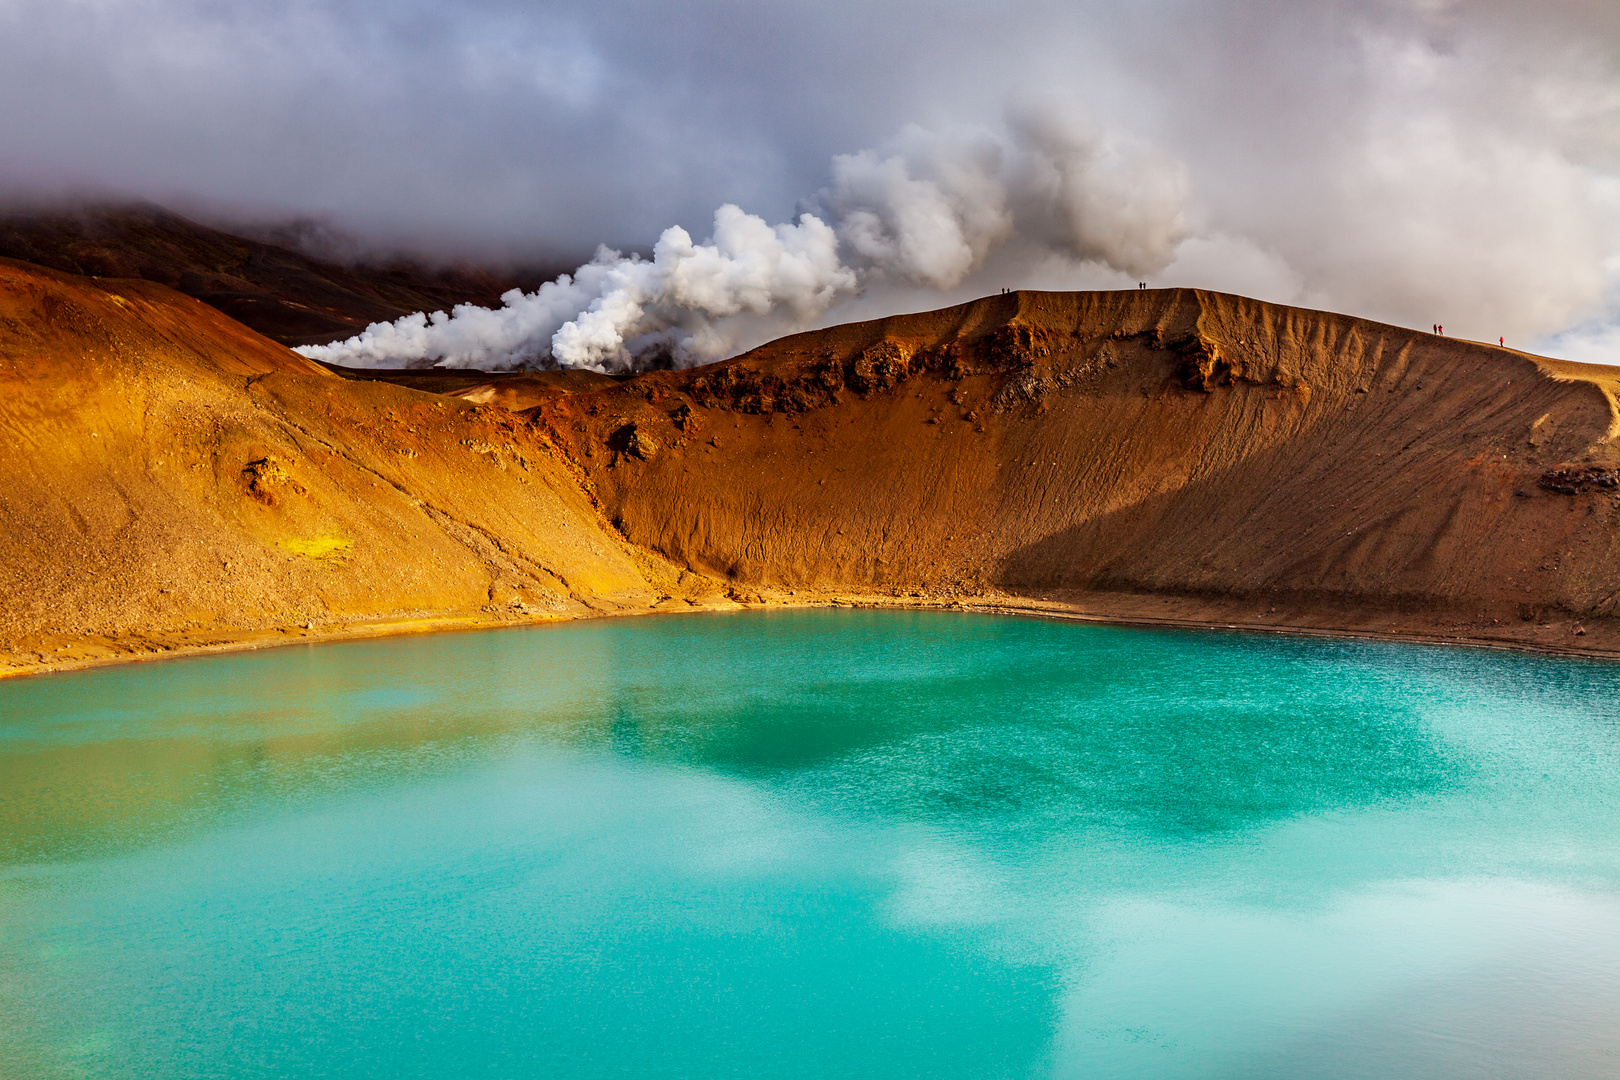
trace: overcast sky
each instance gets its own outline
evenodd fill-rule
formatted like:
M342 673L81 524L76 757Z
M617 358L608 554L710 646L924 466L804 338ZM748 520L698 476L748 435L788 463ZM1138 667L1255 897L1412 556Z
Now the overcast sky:
M12 193L118 192L245 216L320 215L371 243L462 254L587 257L598 242L646 250L670 224L705 239L723 202L779 224L808 209L830 220L870 202L872 181L848 170L890 159L956 161L965 147L1024 162L1016 179L997 172L1018 230L1035 230L1026 150L1063 164L1049 131L1086 131L1088 192L1065 188L1069 215L1094 215L1060 243L975 245L966 276L917 275L835 305L828 318L925 305L1002 286L1116 286L1137 279L1218 288L1470 335L1620 363L1620 2L1447 2L1443 0L1133 0L1008 3L518 2L514 0L0 0L0 186Z

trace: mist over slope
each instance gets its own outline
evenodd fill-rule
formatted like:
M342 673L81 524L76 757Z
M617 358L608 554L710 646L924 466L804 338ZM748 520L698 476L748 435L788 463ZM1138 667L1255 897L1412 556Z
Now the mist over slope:
M1193 290L1004 294L943 310L795 334L718 365L615 379L578 371L499 376L350 372L346 379L157 284L73 276L0 261L0 517L0 661L7 670L313 636L766 603L893 602L1041 609L1112 618L1363 631L1620 652L1620 487L1615 373L1350 318Z

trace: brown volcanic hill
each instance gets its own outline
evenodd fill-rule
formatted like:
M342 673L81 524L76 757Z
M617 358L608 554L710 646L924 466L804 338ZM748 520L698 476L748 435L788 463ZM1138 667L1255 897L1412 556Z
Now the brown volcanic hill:
M710 369L652 374L594 394L557 399L540 412L584 469L603 508L630 540L694 570L744 582L818 591L886 591L938 598L999 592L1064 599L1102 612L1295 625L1352 626L1573 643L1576 621L1591 629L1615 615L1620 588L1620 511L1615 484L1618 371L1559 362L1360 320L1193 290L1099 293L1017 293L946 310L792 336Z
M288 345L317 344L348 337L375 321L390 321L417 311L445 310L461 303L500 307L500 294L514 287L532 288L556 274L549 269L501 274L463 267L433 270L403 261L380 267L338 266L283 247L211 229L151 204L126 204L0 214L0 255L72 273L108 277L136 277L161 283L209 304L270 338Z
M675 591L677 572L631 548L609 530L562 462L513 414L383 383L346 381L199 302L147 281L85 278L0 259L0 597L0 670L311 633L485 623L650 606Z
M2 261L0 268L0 590L0 665L16 672L116 656L310 635L755 602L955 603L1113 618L1372 632L1620 653L1616 373L1327 314L1192 290L1004 295L941 311L795 335L718 366L624 379L467 375L423 389L394 384L424 373L334 374L155 284L78 278Z

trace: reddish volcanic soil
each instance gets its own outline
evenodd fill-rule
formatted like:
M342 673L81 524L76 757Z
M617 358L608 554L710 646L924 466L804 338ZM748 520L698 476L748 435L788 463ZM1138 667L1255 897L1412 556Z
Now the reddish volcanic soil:
M411 372L333 374L197 303L152 283L75 277L0 259L0 590L0 670L16 671L288 639L700 607L840 602L975 606L1113 619L1364 633L1620 653L1616 373L1359 320L1193 290L1007 294L950 309L795 335L718 366L616 379L578 373L505 376Z

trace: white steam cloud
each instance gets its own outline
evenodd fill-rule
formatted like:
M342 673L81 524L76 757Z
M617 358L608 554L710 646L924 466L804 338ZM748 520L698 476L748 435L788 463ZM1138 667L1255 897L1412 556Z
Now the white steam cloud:
M663 357L681 367L709 362L811 324L858 291L890 288L947 291L963 283L1000 246L1024 246L1078 264L1092 264L1117 274L1148 275L1170 265L1187 233L1185 210L1189 185L1183 166L1056 111L1018 117L1002 135L981 131L936 133L912 125L884 147L834 158L830 182L792 224L773 225L728 203L715 212L712 236L700 244L678 225L663 231L650 260L601 247L593 261L531 293L511 291L497 310L462 304L451 312L417 313L330 345L301 347L303 355L344 366L551 367L627 370Z
M416 313L391 323L377 323L345 342L299 349L309 357L350 366L411 365L434 361L449 367L501 367L552 363L564 367L608 370L629 367L637 358L659 349L669 352L678 363L690 364L724 355L733 348L732 324L745 325L747 317L804 321L820 315L838 294L855 288L855 275L840 263L834 230L808 212L796 224L772 226L728 203L715 213L713 237L699 245L678 225L665 230L649 260L601 248L591 262L529 294L516 289L505 294L500 310L460 304L452 312Z

